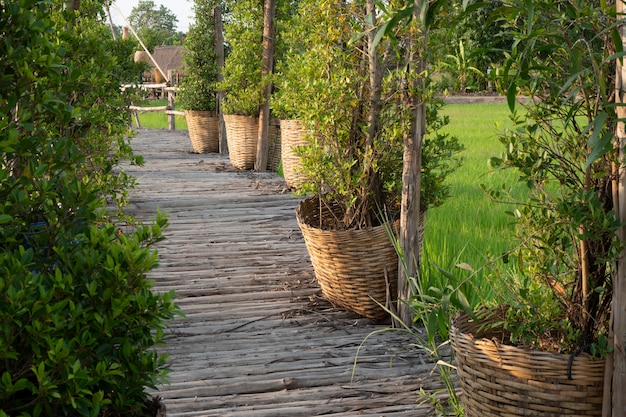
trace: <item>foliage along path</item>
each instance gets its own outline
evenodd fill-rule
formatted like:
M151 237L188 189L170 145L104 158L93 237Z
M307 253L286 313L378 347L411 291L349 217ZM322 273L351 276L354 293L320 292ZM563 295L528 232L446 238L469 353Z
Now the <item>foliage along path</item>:
M154 218L157 208L169 213L170 226L165 232L166 240L159 244L160 266L151 273L157 291L177 290L177 303L187 316L173 321L167 331L171 336L160 351L169 355L170 384L162 386L157 394L163 398L169 416L305 416L322 415L345 416L426 416L431 406L419 406L418 389L437 389L439 382L429 357L410 343L416 342L412 337L396 332L383 332L368 339L361 350L357 366L353 368L357 348L369 333L386 327L335 308L321 297L294 214L298 199L287 190L284 181L274 173L239 172L232 168L227 157L215 154L193 154L186 132L170 132L163 130L140 130L132 142L135 152L145 157L144 167L126 166L126 171L138 179L138 188L132 192L129 211L144 222Z

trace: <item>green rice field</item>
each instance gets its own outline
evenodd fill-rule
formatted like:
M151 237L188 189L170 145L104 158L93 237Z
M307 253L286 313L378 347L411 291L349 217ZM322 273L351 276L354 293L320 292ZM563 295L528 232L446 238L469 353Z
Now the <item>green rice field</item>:
M160 112L144 112L139 114L140 123L142 128L153 129L165 129L168 125L168 116L159 111ZM176 130L187 130L187 124L184 116L175 116L175 126ZM140 103L139 106L150 107L167 105L167 100L152 100ZM136 126L133 118L132 122L134 127Z
M445 130L458 138L465 147L463 154L463 165L447 179L451 189L451 198L441 206L430 210L427 214L423 253L424 279L437 288L443 288L449 279L436 271L436 265L452 273L460 279L469 275L468 271L457 267L458 264L466 264L476 271L482 268L489 260L499 256L513 247L512 235L513 225L511 216L505 213L513 208L501 203L492 201L480 187L483 183L487 188L500 186L505 183L509 186L516 185L517 177L514 172L492 172L488 164L489 157L499 156L504 149L502 144L498 141L497 134L511 124L508 117L509 111L506 104L453 104L444 106L442 113L450 117L450 123ZM489 268L476 274L472 282L472 288L465 288L466 294L472 303L489 298L491 286L487 279Z

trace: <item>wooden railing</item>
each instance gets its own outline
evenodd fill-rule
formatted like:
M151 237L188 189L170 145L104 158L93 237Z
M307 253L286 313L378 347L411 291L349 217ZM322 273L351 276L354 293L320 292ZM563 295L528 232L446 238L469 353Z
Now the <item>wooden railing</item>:
M175 98L178 87L169 85L166 83L145 83L141 84L129 84L122 86L122 89L131 88L137 88L145 91L156 90L166 91L168 104L165 106L160 106L146 107L131 105L129 108L138 128L141 128L141 124L138 115L139 113L148 112L164 112L168 117L168 130L175 130L175 116L183 116L186 114L182 111L177 111L175 108ZM168 72L168 78L172 79L171 69Z

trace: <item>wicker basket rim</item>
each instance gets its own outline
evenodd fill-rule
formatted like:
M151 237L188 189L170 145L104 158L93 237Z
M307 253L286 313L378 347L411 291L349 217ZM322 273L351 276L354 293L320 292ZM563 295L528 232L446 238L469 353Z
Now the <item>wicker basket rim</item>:
M310 223L315 216L312 213L311 205L316 208L319 207L316 201L320 196L314 196L303 199L299 202L295 210L298 223L310 229L324 231L331 231L334 233L340 233L344 232L347 234L353 233L360 230L378 230L389 226L390 222L383 222L382 224L358 229L352 228L348 229L334 230L321 229ZM339 209L339 205L334 201L329 203L329 207L322 208L322 216L330 214L330 212ZM399 226L399 220L397 220L392 223L395 231Z
M187 114L200 116L213 117L217 117L217 113L215 111L205 110L185 110L186 115Z
M561 353L539 350L498 341L496 338L491 338L483 336L479 333L475 333L471 331L463 331L461 326L458 325L458 321L462 319L469 323L473 323L474 321L467 312L462 311L451 319L450 332L450 338L463 338L475 345L486 345L500 347L506 346L507 348L517 350L523 354L539 356L546 355L554 355L569 359L573 354ZM605 358L596 358L586 352L582 352L575 357L578 358L585 358L591 361L605 362ZM505 310L509 307L500 307L496 310ZM499 330L497 325L495 329Z

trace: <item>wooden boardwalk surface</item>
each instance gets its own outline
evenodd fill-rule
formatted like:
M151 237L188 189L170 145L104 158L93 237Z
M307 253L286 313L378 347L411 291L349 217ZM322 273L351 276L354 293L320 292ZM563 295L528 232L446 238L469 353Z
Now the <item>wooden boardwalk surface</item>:
M429 405L420 406L419 388L436 389L439 383L430 358L414 346L415 339L399 332L379 332L389 325L375 323L333 307L321 297L294 214L298 199L287 190L283 180L274 173L239 172L233 169L227 156L212 154L194 155L186 132L143 130L131 141L135 152L145 157L145 166L124 168L138 179L138 188L132 192L129 212L142 220L152 219L158 209L169 213L170 226L165 232L166 240L159 245L160 267L151 273L157 291L177 290L176 302L187 316L170 322L168 343L159 350L169 355L170 384L162 386L158 392L167 408L167 416L348 416L427 416L432 411ZM356 367L354 360L362 344ZM377 332L362 343L372 332Z

